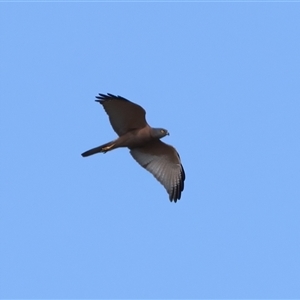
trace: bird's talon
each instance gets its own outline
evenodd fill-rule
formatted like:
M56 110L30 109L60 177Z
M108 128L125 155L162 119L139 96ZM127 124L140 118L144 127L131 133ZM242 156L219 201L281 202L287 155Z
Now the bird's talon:
M113 143L112 145L104 147L103 148L102 150L105 152L106 152L111 149L114 145Z

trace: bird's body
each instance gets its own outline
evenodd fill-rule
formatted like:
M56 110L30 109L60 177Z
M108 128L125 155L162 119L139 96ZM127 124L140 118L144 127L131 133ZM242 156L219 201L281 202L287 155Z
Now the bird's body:
M122 97L109 94L99 94L96 101L102 104L109 117L110 122L114 130L119 136L117 139L82 153L83 158L97 153L105 153L114 149L122 147L126 147L130 149L130 153L139 164L152 173L164 186L169 194L170 200L175 202L179 199L184 188L185 173L178 154L175 148L162 142L160 139L169 134L167 130L160 128L153 128L148 125L145 118L146 111L140 106Z
M94 154L99 152L103 152L105 153L114 149L122 147L126 147L130 149L136 148L137 147L141 147L150 142L153 140L153 136L152 136L150 131L149 130L150 126L148 126L141 129L133 129L123 135L122 135L115 140L82 153L82 156L85 157L91 155L89 151L95 151L95 149L101 150L94 153L91 154Z

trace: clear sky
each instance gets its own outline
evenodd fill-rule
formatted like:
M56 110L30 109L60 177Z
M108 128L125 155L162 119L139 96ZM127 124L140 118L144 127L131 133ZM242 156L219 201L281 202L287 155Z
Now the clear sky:
M293 298L300 298L300 137L300 3L276 2L172 3L12 3L0 3L1 104L0 109L0 183L0 298ZM123 96L145 107L150 126L168 128L170 135L163 140L175 146L180 154L186 173L185 189L179 202L171 203L165 190L152 175L139 166L125 148L83 159L80 154L88 149L113 140L116 136L102 107L94 101L96 94L106 92Z

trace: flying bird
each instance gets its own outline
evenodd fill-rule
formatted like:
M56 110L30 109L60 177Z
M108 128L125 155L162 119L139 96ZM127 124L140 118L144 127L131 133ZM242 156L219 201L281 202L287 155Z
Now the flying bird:
M174 147L159 140L169 134L168 130L161 128L153 128L149 126L145 118L146 112L142 107L120 96L116 96L108 93L107 95L101 94L97 95L95 101L100 103L103 107L107 114L112 127L119 137L112 141L87 151L81 154L84 158L97 153L104 153L120 147L128 147L132 156L140 165L153 174L156 179L164 186L168 193L170 201L177 202L181 197L181 193L184 188L185 173L179 155Z

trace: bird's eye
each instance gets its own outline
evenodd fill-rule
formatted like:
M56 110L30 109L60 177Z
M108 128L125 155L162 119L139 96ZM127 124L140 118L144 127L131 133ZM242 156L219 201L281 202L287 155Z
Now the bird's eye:
M165 131L163 130L161 130L161 133L165 133Z

